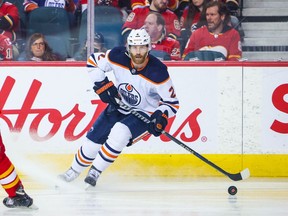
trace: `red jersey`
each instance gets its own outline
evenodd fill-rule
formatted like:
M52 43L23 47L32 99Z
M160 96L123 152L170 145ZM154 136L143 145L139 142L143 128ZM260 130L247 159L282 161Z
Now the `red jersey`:
M203 50L208 50L221 52L226 58L226 60L231 61L235 61L241 58L242 54L241 43L239 33L234 29L228 26L225 27L226 30L219 34L214 34L208 31L208 30L207 26L202 26L202 27L194 31L190 37L185 48L183 55L183 60L185 57L189 52Z
M19 15L17 7L9 2L4 2L0 7L0 26L1 26L0 30L0 34L5 35L11 39L11 41L15 41L16 39L16 35L15 31L17 30L20 18Z
M3 35L0 34L0 61L11 61L13 58L13 52L11 39L4 35Z
M142 7L134 9L129 15L126 20L122 28L122 35L124 35L129 30L142 28L144 25L145 20L147 16L151 10L150 10L149 6L144 6L146 7ZM166 30L167 36L177 39L178 36L180 36L180 26L179 21L177 17L174 12L168 9L167 10L161 13L165 21L166 25Z
M156 43L152 43L152 50L156 50L163 51L169 54L171 58L171 60L181 60L180 47L180 43L176 40L172 38L168 37L165 37L163 40L159 41Z
M186 7L184 10L182 15L180 19L180 23L181 29L183 28L187 28L184 25L185 21L187 18L189 11L189 7ZM190 28L194 25L197 24L200 19L201 12L199 11L198 13L197 11L194 17L190 26L189 26ZM190 29L191 31L191 32L194 30Z

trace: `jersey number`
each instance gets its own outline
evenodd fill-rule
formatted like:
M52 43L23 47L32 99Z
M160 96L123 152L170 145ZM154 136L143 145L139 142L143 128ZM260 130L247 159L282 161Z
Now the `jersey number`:
M173 98L177 97L176 96L175 92L174 87L171 86L169 90L170 94L171 93L170 97Z

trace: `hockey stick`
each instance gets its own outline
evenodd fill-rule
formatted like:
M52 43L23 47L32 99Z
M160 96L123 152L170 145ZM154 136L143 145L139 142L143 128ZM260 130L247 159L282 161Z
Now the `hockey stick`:
M167 132L163 130L162 133L164 135L191 153L198 158L214 168L234 181L238 181L243 180L249 178L250 174L250 172L248 168L245 169L238 173L230 173L224 170L203 156L192 149L176 138ZM124 109L143 121L148 124L150 123L150 120L138 112L132 109L132 108L125 104L120 100L118 102L120 106L120 107Z

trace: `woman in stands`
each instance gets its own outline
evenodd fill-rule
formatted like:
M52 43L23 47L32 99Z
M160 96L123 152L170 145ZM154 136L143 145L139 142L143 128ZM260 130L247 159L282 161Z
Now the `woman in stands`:
M40 33L33 33L28 40L26 47L24 59L23 57L18 58L20 59L18 60L31 61L58 61L63 60L57 54L53 52L51 47L49 46L47 41L46 40L44 35Z

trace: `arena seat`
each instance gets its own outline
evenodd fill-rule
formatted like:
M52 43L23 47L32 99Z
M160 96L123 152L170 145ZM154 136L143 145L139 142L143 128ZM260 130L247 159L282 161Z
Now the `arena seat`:
M29 13L28 17L27 26L27 38L34 33L40 33L44 34L48 41L53 51L63 56L63 58L67 58L71 56L70 51L70 40L71 36L70 29L69 17L68 13L65 9L61 8L53 7L42 7L35 9Z
M118 8L110 6L95 6L95 15L94 19L95 31L100 33L104 36L105 44L106 49L110 49L116 46L123 45L121 31L123 23L123 17L121 12ZM87 10L86 10L84 11L83 11L80 25L79 38L80 48L84 45L86 40L87 40Z
M154 56L160 60L163 61L164 59L164 61L168 60L167 61L171 60L171 58L169 54L170 53L168 53L164 51L158 50L153 50L153 48L150 52L150 54Z
M187 61L224 61L226 60L225 56L221 53L216 51L208 51L204 50L206 51L196 51L190 52L185 56L184 60Z

